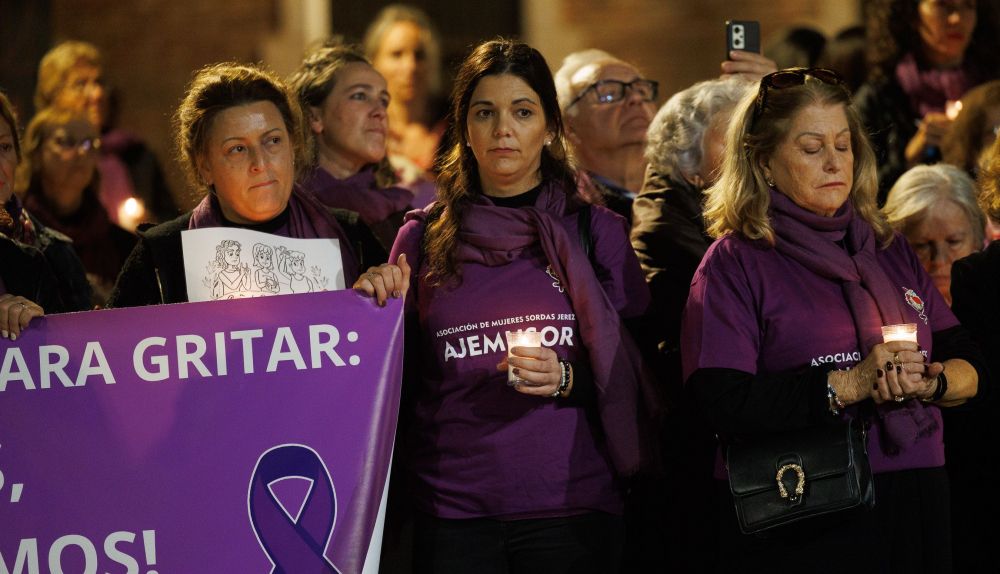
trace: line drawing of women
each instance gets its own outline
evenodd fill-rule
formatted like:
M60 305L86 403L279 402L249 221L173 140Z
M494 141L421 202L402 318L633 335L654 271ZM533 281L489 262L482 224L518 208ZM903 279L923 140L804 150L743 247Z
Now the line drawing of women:
M279 289L278 279L274 271L273 263L274 257L273 249L268 245L260 243L255 243L252 250L254 263L254 272L252 276L253 290L268 294L273 294L278 293Z
M305 275L306 266L304 259L305 256L303 252L280 249L279 254L278 272L288 279L290 292L297 293L314 292L313 280Z
M232 298L231 293L249 290L249 270L246 264L240 262L241 244L234 240L223 240L216 248L215 264L220 270L217 274L213 284L212 299L217 300L225 298Z

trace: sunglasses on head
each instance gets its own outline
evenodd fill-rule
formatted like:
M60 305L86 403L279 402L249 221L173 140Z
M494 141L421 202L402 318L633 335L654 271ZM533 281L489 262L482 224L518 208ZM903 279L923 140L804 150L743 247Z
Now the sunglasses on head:
M768 74L761 79L754 110L750 131L752 131L757 120L766 108L769 90L779 90L804 85L809 76L826 84L839 86L844 88L844 83L838 74L831 70L823 68L789 68Z

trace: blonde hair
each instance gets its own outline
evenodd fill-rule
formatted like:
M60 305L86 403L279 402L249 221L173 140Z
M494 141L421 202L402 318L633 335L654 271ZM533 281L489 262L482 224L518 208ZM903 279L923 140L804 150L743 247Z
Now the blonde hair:
M391 4L381 10L366 30L362 43L365 54L374 65L385 36L395 23L408 22L417 26L420 30L428 68L428 96L437 97L441 92L442 85L441 76L441 44L440 37L433 23L426 13L418 8L404 4Z
M708 233L717 238L730 233L738 233L751 240L763 240L774 246L775 236L768 215L770 197L762 166L785 139L795 116L806 107L813 105L829 106L840 105L844 107L850 131L853 156L853 184L849 197L858 215L871 225L883 246L888 246L894 234L876 204L877 180L875 156L865 134L864 126L844 87L828 84L808 75L802 85L779 89L770 87L767 96L767 104L758 117L754 118L758 92L750 91L738 105L726 137L727 153L722 163L720 176L715 185L708 189L704 214Z
M78 66L85 65L102 68L102 57L98 48L91 43L79 41L66 41L56 46L44 55L39 64L38 73L38 81L34 98L34 103L37 111L50 106L55 100L59 92L65 85L69 72Z
M928 214L930 209L940 201L950 201L959 206L966 215L976 247L981 246L984 240L986 220L984 214L977 204L977 196L973 180L966 172L952 165L940 163L933 165L922 165L914 167L903 174L890 189L886 203L883 209L889 224L896 230L904 233L911 226L918 223Z
M26 128L23 140L23 157L16 171L15 186L15 193L22 198L31 191L40 190L42 165L42 148L45 142L57 129L77 120L84 122L93 127L95 136L99 135L99 129L91 123L88 117L81 112L49 107L42 110L33 117ZM90 182L87 186L96 193L99 188L99 171L95 166Z
M982 164L982 170L979 176L979 184L981 189L979 199L979 204L989 217L996 221L1000 221L1000 136L998 136L984 158Z

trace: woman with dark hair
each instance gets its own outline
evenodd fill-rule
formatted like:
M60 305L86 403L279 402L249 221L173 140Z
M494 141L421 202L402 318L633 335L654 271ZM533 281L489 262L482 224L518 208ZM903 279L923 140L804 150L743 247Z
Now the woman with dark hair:
M308 55L290 80L291 87L298 97L307 121L315 164L302 183L304 189L312 193L325 205L357 212L384 246L387 255L413 197L410 191L394 186L395 176L386 156L386 145L389 96L385 80L356 48L342 45L324 45Z
M922 163L933 163L941 159L941 144L951 125L948 106L961 99L964 93L979 84L1000 77L1000 68L996 64L996 54L1000 52L997 30L1000 25L994 2L971 0L877 0L869 5L867 15L869 80L857 93L857 102L878 158L879 204L883 203L889 190L897 178L909 168Z
M222 62L197 71L175 116L179 156L191 183L206 194L193 211L166 223L140 229L140 240L124 266L108 306L123 307L188 301L181 231L212 227L237 227L291 238L338 238L345 279L349 285L356 279L359 264L364 263L369 252L381 250L376 241L354 212L326 208L310 195L293 187L299 170L307 166L300 107L283 82L270 72L256 66Z
M46 108L37 114L28 125L25 137L25 158L18 170L17 194L22 197L26 208L45 225L70 237L73 241L73 247L84 264L94 295L94 303L99 305L105 302L126 259L136 243L135 236L114 223L99 201L100 180L98 161L101 140L96 127L84 115L55 108Z
M415 563L419 572L612 572L618 569L622 529L621 478L637 472L645 461L647 435L641 430L640 365L621 320L643 312L650 298L622 218L601 207L585 208L575 197L574 175L566 163L562 124L552 76L541 53L522 43L497 39L477 46L460 68L452 98L453 144L441 170L439 201L422 211L412 212L400 232L388 264L367 271L354 286L383 302L389 293L407 295L408 347L420 356L420 364L409 365L407 382L413 395L409 426L401 432L400 456L408 470L416 517ZM539 331L542 346L508 345L504 337L518 331Z
M33 318L45 314L89 309L90 291L83 268L67 237L46 227L28 213L14 193L15 170L22 155L16 117L7 96L0 92L0 262L0 337L14 340Z
M696 271L684 315L681 340L685 380L719 436L732 443L779 435L788 437L854 417L870 423L866 447L873 477L875 505L806 520L756 536L740 533L728 484L724 488L719 572L772 570L777 556L805 572L841 572L846 564L830 560L830 549L842 549L852 572L951 572L948 493L940 409L964 403L979 392L984 370L978 349L957 321L905 241L894 233L876 206L875 159L847 90L831 70L798 68L765 75L758 88L739 104L727 136L727 153L717 183L708 190L705 212L709 233L717 238ZM919 341L883 341L881 326L915 322ZM725 480L727 471L718 463L715 477Z

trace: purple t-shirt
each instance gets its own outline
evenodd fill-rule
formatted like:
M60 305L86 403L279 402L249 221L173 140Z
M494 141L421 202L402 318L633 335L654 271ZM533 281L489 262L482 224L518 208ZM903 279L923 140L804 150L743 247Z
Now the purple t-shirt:
M402 252L416 269L406 309L419 315L422 371L406 384L416 384L416 408L408 462L413 475L415 503L420 510L444 518L495 517L509 519L570 515L591 510L622 513L622 500L600 430L589 420L585 410L556 399L525 395L506 385L507 372L495 368L506 354L505 332L531 328L541 331L544 345L572 362L587 361L574 311L558 280L548 270L548 262L540 247L526 249L510 264L495 267L466 263L462 267L461 285L435 288L422 279L421 243L424 223L414 220L404 225L392 250L391 261ZM594 207L592 213L592 231L600 277L612 303L624 315L640 313L650 299L638 262L628 243L625 220L605 209ZM562 218L572 236L576 237L576 215Z
M864 358L858 344L853 320L840 284L820 276L764 243L751 241L737 235L727 235L714 243L707 252L693 279L682 327L682 356L685 381L698 368L728 368L753 374L786 372L831 363L838 369L850 368ZM918 344L930 358L932 350L932 333L956 326L957 321L904 239L898 234L888 249L877 251L877 258L904 303L906 321L918 324ZM872 425L868 445L873 473L943 466L944 460L940 409L930 405L929 412L938 422L936 432L902 448L897 456L887 456L880 447L878 425Z

